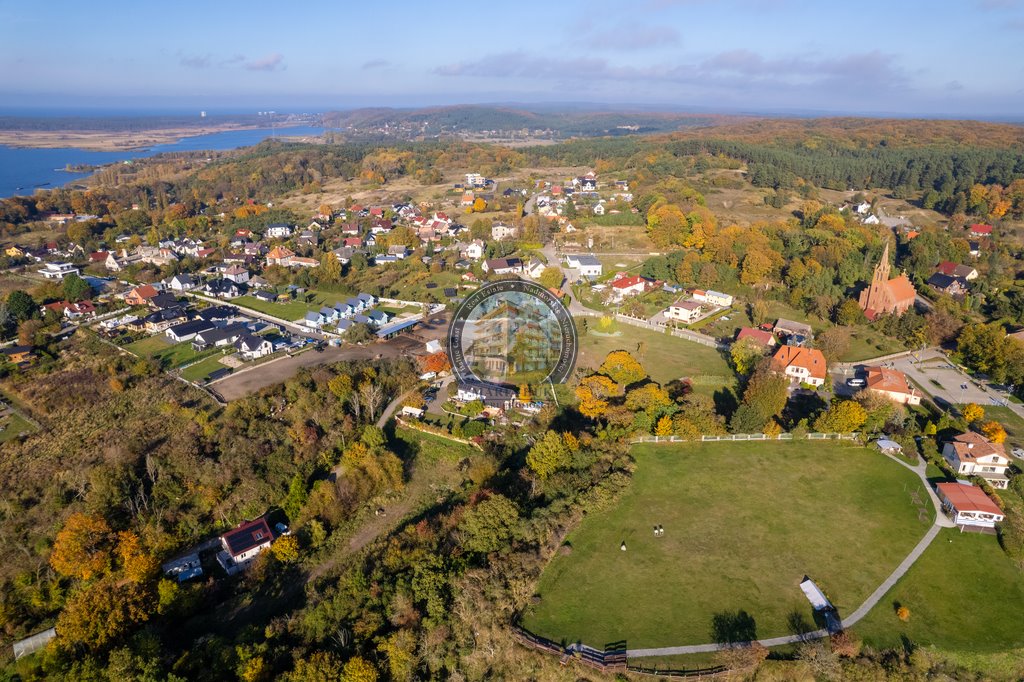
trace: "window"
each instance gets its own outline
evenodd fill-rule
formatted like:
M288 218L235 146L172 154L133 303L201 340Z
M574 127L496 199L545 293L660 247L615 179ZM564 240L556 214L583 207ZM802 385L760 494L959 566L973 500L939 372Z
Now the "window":
M254 534L254 539L258 541L263 539L263 535L262 531L256 531Z

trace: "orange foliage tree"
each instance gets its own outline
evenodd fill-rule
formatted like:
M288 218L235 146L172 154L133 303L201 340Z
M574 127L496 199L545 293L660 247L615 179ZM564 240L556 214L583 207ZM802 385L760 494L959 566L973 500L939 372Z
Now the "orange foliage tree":
M110 564L110 528L103 518L76 513L69 517L63 529L57 534L50 558L50 566L63 575L86 580L107 570Z

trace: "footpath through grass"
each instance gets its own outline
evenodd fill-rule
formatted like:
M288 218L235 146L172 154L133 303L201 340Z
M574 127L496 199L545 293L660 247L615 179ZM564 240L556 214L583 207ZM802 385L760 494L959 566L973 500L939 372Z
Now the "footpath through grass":
M856 609L896 567L924 535L932 522L931 506L922 522L908 492L922 485L912 472L874 451L848 443L799 441L758 443L749 442L635 446L637 467L632 484L614 509L590 515L567 539L572 551L555 557L537 587L541 602L527 611L522 624L529 630L557 641L582 641L596 647L624 639L630 648L698 644L715 641L712 622L716 614L735 614L742 609L754 619L758 639L789 634L797 623L813 629L811 607L798 586L805 574L812 577L844 615ZM662 524L665 534L655 538L652 527Z

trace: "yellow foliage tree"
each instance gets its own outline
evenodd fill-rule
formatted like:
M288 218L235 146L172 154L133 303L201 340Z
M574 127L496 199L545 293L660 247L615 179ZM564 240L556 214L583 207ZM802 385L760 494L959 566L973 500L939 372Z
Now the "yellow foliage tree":
M660 436L669 436L673 434L673 423L671 417L667 416L662 416L658 421L655 430L655 435Z
M376 668L362 657L355 656L346 662L343 669L342 676L343 682L376 682L378 678L378 674Z
M472 207L473 212L477 212L477 213L485 211L487 207L487 202L481 197L477 197L474 201Z
M962 414L967 423L970 424L977 422L983 419L985 415L984 407L974 403L971 403L964 406Z
M292 535L286 535L278 538L272 545L271 550L276 559L283 563L293 563L299 559L299 546L297 538Z
M991 420L984 423L979 427L982 434L992 442L995 443L1004 443L1007 437L1007 433L1004 428L998 421Z
M110 564L110 528L102 518L75 512L69 517L63 529L57 534L50 557L50 565L57 571L66 576L87 580L106 571Z
M605 375L623 387L640 381L647 377L647 373L638 360L625 350L611 351L597 371Z
M581 380L575 392L579 401L578 408L581 414L592 419L600 418L607 412L608 404L605 398L616 393L618 388L614 381L603 375L592 375Z
M117 554L120 560L123 573L129 581L138 583L146 581L156 576L159 564L156 559L145 552L137 535L130 531L123 531L118 534Z

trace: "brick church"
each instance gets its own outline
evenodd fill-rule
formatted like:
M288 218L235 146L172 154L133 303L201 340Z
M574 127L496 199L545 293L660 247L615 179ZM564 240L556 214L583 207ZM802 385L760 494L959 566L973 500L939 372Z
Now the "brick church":
M916 290L904 272L890 280L889 246L887 242L879 263L876 267L869 287L860 294L859 304L868 319L873 321L879 316L885 314L900 316L913 306L916 295Z

